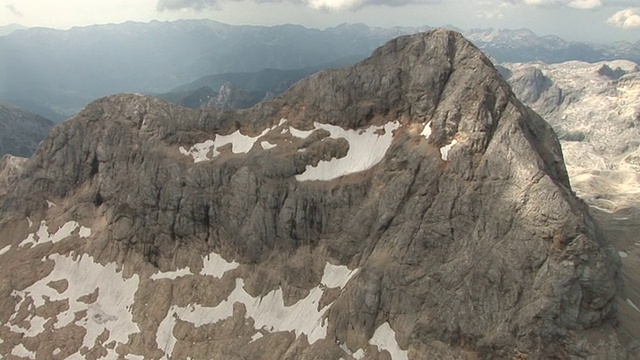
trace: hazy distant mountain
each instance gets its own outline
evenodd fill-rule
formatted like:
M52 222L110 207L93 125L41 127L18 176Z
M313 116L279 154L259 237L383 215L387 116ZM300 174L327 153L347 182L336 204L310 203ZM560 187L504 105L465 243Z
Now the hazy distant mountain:
M263 100L280 95L296 82L303 78L320 70L328 68L348 66L358 61L359 57L340 58L327 64L316 67L289 70L265 69L255 72L227 73L205 76L193 82L176 88L166 93L155 95L170 102L191 108L217 107L234 108L248 108ZM222 98L217 98L224 88L229 89L231 84L234 96ZM222 89L216 92L212 89Z
M210 74L230 72L254 72L265 68L294 69L317 66L345 57L364 58L375 48L394 36L408 31L398 28L389 30L372 28L362 25L344 25L324 30L310 29L294 25L266 26L232 26L208 20L191 20L187 21L138 23L130 22L114 25L100 25L76 28L66 31L37 28L16 32L0 38L0 98L13 103L34 103L53 110L65 117L72 115L87 103L98 97L117 92L163 92Z
M608 44L593 44L567 41L555 36L539 36L528 29L509 30L505 29L473 29L463 33L468 39L499 62L518 62L541 61L548 63L556 63L574 60L589 62L595 62L607 60L623 59L640 62L640 43L633 44L626 42L619 42Z
M212 74L256 72L266 68L284 70L326 67L340 59L351 59L340 65L348 65L367 56L375 48L393 37L423 31L430 28L374 28L361 24L345 24L324 30L310 29L298 25L260 26L233 26L209 20L182 20L172 22L128 23L73 28L67 31L38 28L31 28L0 37L0 99L13 103L56 121L69 117L95 98L118 92L162 93ZM621 43L598 45L570 42L551 36L540 37L528 30L489 30L469 30L465 35L487 53L499 61L526 61L539 60L550 63L568 60L597 61L611 59L627 59L640 62L640 44ZM238 88L251 93L253 88L270 87L259 84L246 86L230 81ZM201 84L190 89L195 90L207 86L216 92L221 85L219 81L215 86ZM268 78L255 77L253 81L273 81ZM286 80L290 74L281 73Z
M12 33L17 30L21 30L26 29L28 28L19 24L10 24L8 25L0 26L0 36L4 36Z
M34 152L38 145L48 134L54 124L49 120L38 115L23 110L12 105L0 103L0 157L7 154L23 157L29 157Z

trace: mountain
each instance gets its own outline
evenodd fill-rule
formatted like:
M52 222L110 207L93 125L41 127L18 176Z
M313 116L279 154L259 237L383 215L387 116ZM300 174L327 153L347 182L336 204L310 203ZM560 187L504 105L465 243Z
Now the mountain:
M323 69L348 66L355 63L360 59L353 58L341 58L329 63L314 67L289 70L265 69L255 72L227 73L205 76L191 83L176 88L166 93L154 95L178 105L196 109L209 107L242 108L248 108L264 100L272 98L281 94L297 81ZM231 98L220 95L231 91ZM221 89L216 92L212 89Z
M99 97L120 92L136 92L150 94L185 91L174 89L190 83L207 82L199 78L208 76L229 77L226 73L255 73L264 69L285 70L305 69L317 71L329 67L350 65L365 58L374 49L393 37L425 31L430 27L397 27L386 29L357 24L345 24L322 30L293 25L265 26L235 26L208 20L181 20L172 22L126 23L72 28L66 31L40 28L32 28L0 36L0 100L12 103L58 122L73 116L88 103ZM640 43L591 44L568 42L556 37L547 36L539 37L527 29L513 30L477 29L464 33L480 48L499 62L529 61L558 62L570 60L595 61L622 59L640 62ZM238 88L251 94L253 90L231 80L226 80L213 85L203 83L188 90L193 91L206 86L216 92L224 82L232 82ZM291 74L273 73L286 78ZM255 80L271 81L259 76ZM280 94L285 88L274 93Z
M0 26L0 36L3 36L8 35L18 30L22 30L27 29L27 27L17 24L10 24L8 25Z
M522 62L541 61L547 63L558 63L573 60L588 62L596 62L606 60L624 59L636 62L640 62L640 43L632 44L625 42L620 42L608 44L595 44L567 41L555 36L539 36L528 29L491 29L474 29L464 32L465 36L477 46L492 57L498 62Z
M637 199L637 190L640 186L640 69L637 64L629 61L620 60L595 63L569 62L554 64L535 63L501 64L511 72L506 76L518 98L531 107L553 125L560 138L572 183L578 194L591 204L607 211L615 211L626 207L640 205Z
M54 124L49 120L40 116L21 109L12 105L0 103L0 157L6 154L10 154L21 157L29 157L34 152L38 145L47 135Z
M620 327L632 333L640 334L640 311L637 304L640 304L640 278L637 260L640 255L640 244L637 239L640 216L638 196L640 185L640 104L640 72L637 63L619 60L595 63L571 62L550 65L542 63L504 64L502 72L511 84L516 95L548 120L559 134L572 186L578 196L585 200L605 236L617 249L622 259L622 270L625 288L618 301Z
M234 26L207 20L184 20L171 22L128 23L73 28L67 31L37 28L16 32L0 38L0 99L24 106L34 104L53 110L62 118L72 116L88 103L98 97L119 92L161 93L210 74L233 72L252 72L267 68L286 70L318 66L342 58L363 59L375 48L394 36L399 30L372 29L363 25L345 25L324 30L310 29L295 25L263 26Z
M617 327L616 300L621 288L620 256L602 236L583 202L572 193L558 140L550 126L517 99L486 56L455 32L438 30L392 40L352 67L319 72L295 84L283 95L246 110L215 109L193 110L141 95L123 94L95 100L75 117L55 127L34 156L25 162L0 199L0 319L1 356L113 358L335 359L628 358L635 352L626 348Z

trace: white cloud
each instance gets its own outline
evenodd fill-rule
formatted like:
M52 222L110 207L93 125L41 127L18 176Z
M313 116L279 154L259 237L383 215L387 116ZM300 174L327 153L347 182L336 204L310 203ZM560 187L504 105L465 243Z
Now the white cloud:
M595 9L603 6L602 2L599 0L573 0L568 3L568 6L573 8L582 9Z
M602 0L509 0L509 4L521 4L539 7L568 7L578 9L596 9L604 6Z
M617 12L613 15L607 19L607 23L612 24L613 26L625 29L634 28L640 28L640 10L636 8L628 8Z
M308 4L311 8L318 9L323 9L328 10L339 11L347 9L351 9L361 7L365 1L361 0L309 0Z
M23 15L16 7L14 4L9 4L5 5L5 8L11 12L14 16L18 17L22 17Z
M367 6L374 5L401 6L416 4L426 4L443 2L443 0L252 0L257 3L269 3L290 2L304 4L313 9L320 10L327 10L336 11L360 9ZM218 6L224 3L235 2L241 2L246 0L158 0L156 8L160 11L169 10L175 10L190 9L198 11Z
M504 18L504 14L499 10L488 11L482 10L480 10L476 12L477 17L481 18L482 19L500 19Z

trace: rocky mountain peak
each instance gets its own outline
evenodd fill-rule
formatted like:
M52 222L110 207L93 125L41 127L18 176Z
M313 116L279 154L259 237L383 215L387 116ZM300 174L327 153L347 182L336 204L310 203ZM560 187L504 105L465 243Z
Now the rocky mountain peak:
M582 202L571 191L557 138L547 123L520 102L484 55L456 32L438 30L392 40L355 67L323 71L297 83L287 93L246 110L208 109L192 110L140 95L123 94L96 100L74 118L56 127L0 199L0 255L13 279L1 281L0 316L3 320L1 354L36 354L41 357L81 355L91 357L133 354L153 359L219 356L270 359L380 359L457 358L564 357L580 354L626 354L615 335L602 338L597 347L580 341L587 329L610 326L619 279L619 261L614 250L601 239ZM58 345L61 336L68 339L64 347Z

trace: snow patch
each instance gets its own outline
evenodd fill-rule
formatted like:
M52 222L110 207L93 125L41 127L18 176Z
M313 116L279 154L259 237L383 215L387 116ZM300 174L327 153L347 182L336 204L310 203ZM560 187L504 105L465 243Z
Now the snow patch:
M47 257L55 262L54 268L50 274L22 291L13 291L12 295L16 300L20 299L16 306L16 312L23 302L31 298L35 307L43 306L46 297L52 301L61 300L68 300L69 308L57 315L54 328L61 328L73 322L87 329L82 345L92 348L97 337L106 329L110 331L110 337L106 342L114 341L124 344L128 342L129 335L140 331L128 310L134 301L134 295L138 287L138 274L128 279L124 279L114 263L110 263L104 266L94 262L92 256L83 256L76 260L59 254L53 254ZM47 285L50 281L57 281L65 278L70 286L61 294ZM99 292L98 300L90 305L76 300L80 297L94 292L97 287ZM79 320L75 320L75 313L87 310L87 316ZM31 326L36 317L31 317Z
M408 352L405 350L401 350L395 339L395 332L390 326L388 322L385 322L377 328L369 342L372 346L373 345L377 346L379 350L387 350L391 355L392 360L408 360Z
M431 122L428 122L424 127L421 133L421 135L425 137L427 139L429 138L432 132L431 126Z
M255 298L249 295L244 289L244 281L236 278L236 287L228 298L215 307L205 307L196 304L185 307L172 306L167 315L158 328L156 341L168 357L170 358L177 340L173 335L173 327L178 319L192 323L196 327L208 324L212 324L232 316L234 303L239 302L245 304L247 317L253 318L255 326L270 332L292 331L298 336L306 334L311 345L326 336L327 325L323 324L322 317L327 309L317 310L319 302L323 292L319 287L314 288L307 297L290 306L285 306L281 289L277 289L260 298Z
M32 220L28 217L27 216L28 226L30 228L31 228L33 224Z
M255 341L263 337L264 335L262 333L258 332L251 337L251 342Z
M170 279L172 280L181 277L189 275L193 275L193 274L190 269L190 267L184 267L186 268L179 269L175 271L164 272L158 271L149 277L153 280L166 279Z
M348 267L344 266L338 266L327 263L325 267L321 283L329 288L343 288L350 279L357 273L358 269L352 270L348 269Z
M36 353L29 350L25 348L23 344L19 344L13 348L11 352L12 355L25 358L31 359L35 359L36 357Z
M36 315L31 317L28 321L30 326L26 329L16 325L10 325L9 328L15 333L23 334L24 337L34 337L41 333L45 330L44 326L48 319Z
M127 354L129 355L125 355L125 359L128 360L145 360L145 357L140 355L139 355Z
M12 245L8 245L4 247L5 248L0 249L0 255L2 255L6 253L10 250L11 246Z
M273 127L265 129L262 133L254 137L242 134L239 129L232 134L226 135L215 134L215 140L207 140L204 142L194 144L188 151L183 147L179 148L180 153L187 156L192 156L194 160L194 163L211 160L221 154L218 150L220 147L231 144L231 151L236 154L244 153L248 153L258 139L265 135L270 131L280 126L287 120L281 119L280 124ZM209 152L212 152L211 157L209 157ZM264 148L263 142L261 144Z
M627 298L626 300L627 304L637 311L640 312L640 308L634 304L631 300Z
M292 331L298 336L306 334L310 345L326 337L327 325L322 318L329 306L318 309L320 300L324 292L320 286L313 288L307 297L290 306L285 306L281 289L274 290L261 297L255 298L244 291L244 279L236 279L236 287L227 299L223 301L215 307L205 307L195 304L184 307L172 306L159 326L156 336L156 341L159 347L164 351L166 356L170 358L177 340L173 334L173 329L178 319L192 323L197 327L207 324L211 324L233 316L233 305L237 302L243 303L246 308L246 316L253 319L256 328L263 329L270 332ZM322 281L323 285L331 287L344 287L349 280L358 270L350 270L344 266L337 266L326 263ZM213 254L212 258L217 258L213 262L221 260L227 264L219 255ZM223 273L218 268L217 277L221 277Z
M295 176L298 181L322 180L324 181L331 180L347 175L370 169L381 161L389 148L393 140L393 131L400 127L400 122L392 122L388 123L383 126L371 126L363 130L346 130L338 126L319 123L314 123L315 130L322 129L327 130L330 134L330 138L336 139L343 138L349 142L349 150L346 156L341 158L334 158L329 161L320 161L317 166L306 165L306 170L301 174ZM384 128L384 134L378 134Z
M210 253L209 255L203 258L203 268L200 274L205 275L209 275L220 279L226 272L237 268L239 265L236 261L228 262L219 255L215 253Z
M363 349L359 349L354 353L353 354L353 358L357 360L361 360L365 358L365 353Z
M306 131L302 130L299 130L292 127L290 127L289 130L290 134L295 137L300 139L304 139L308 138L311 134L317 130L317 128L315 128L311 130Z
M271 143L267 141L263 141L260 143L261 147L265 150L268 150L276 147L277 145Z
M448 159L448 154L452 147L457 144L457 140L455 139L453 139L450 144L444 146L440 148L440 151L442 160L447 161Z
M79 237L82 238L87 238L87 237L91 236L91 229L86 227L82 226L79 231Z
M49 230L45 220L42 220L39 228L36 233L30 233L27 238L22 241L19 245L19 247L23 247L29 244L33 246L50 242L52 243L56 243L65 239L71 235L79 226L80 228L79 236L82 238L87 237L91 234L91 229L83 227L80 227L78 223L74 221L70 221L66 223L53 234L49 233Z
M625 258L629 255L624 251L618 251L619 256L622 258Z
M56 204L48 200L46 200L46 202L48 206L48 208L55 207L56 205Z

